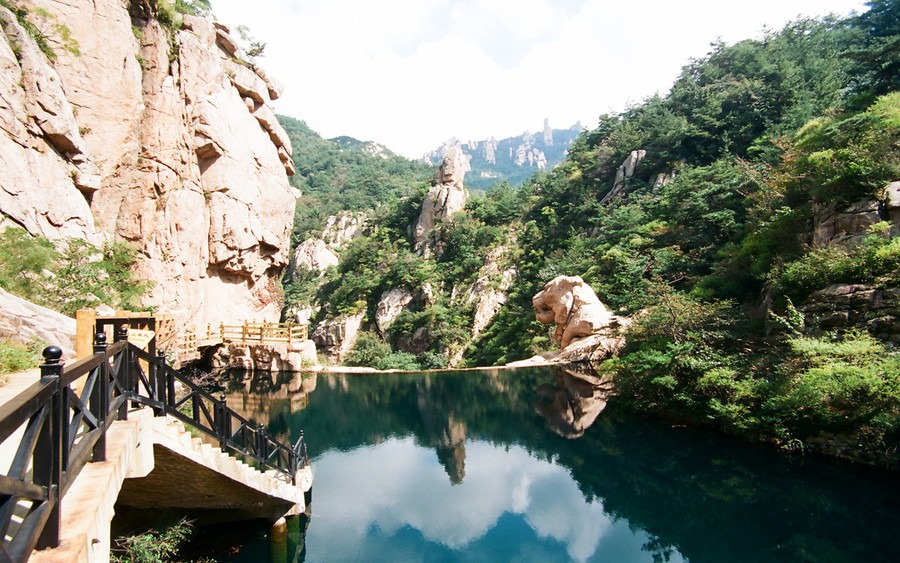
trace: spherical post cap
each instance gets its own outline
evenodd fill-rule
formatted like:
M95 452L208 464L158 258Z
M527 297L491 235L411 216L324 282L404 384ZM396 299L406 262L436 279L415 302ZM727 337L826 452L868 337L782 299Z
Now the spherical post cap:
M43 350L42 355L46 362L47 363L55 363L59 362L63 354L62 349L57 346L53 345L47 347Z
M101 331L96 333L95 338L95 344L106 344L107 340L107 336L106 336L105 332Z

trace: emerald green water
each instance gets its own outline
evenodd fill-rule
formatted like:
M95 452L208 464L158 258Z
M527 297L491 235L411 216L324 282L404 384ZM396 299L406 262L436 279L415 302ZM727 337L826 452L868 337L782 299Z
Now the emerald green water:
M304 429L315 476L310 518L291 534L287 560L331 561L900 561L900 490L898 475L812 456L790 457L714 433L641 419L606 401L606 388L590 376L543 368L507 371L374 375L317 375L284 387L265 378L240 377L231 380L227 390L229 405L267 423L271 433L293 440ZM267 543L265 526L231 539L230 554L216 559L232 561L285 560Z

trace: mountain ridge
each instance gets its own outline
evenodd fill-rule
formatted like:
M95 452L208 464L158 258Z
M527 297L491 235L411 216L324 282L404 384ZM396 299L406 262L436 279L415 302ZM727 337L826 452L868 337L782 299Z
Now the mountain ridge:
M543 128L535 134L526 129L520 136L507 137L499 140L494 136L481 140L460 141L457 137L451 137L440 146L426 153L420 158L418 162L434 165L440 164L451 148L458 145L468 159L471 169L466 179L466 187L473 192L484 192L495 183L505 181L515 186L523 184L531 175L540 170L551 169L565 159L568 154L568 149L582 131L582 124L578 122L566 129L554 129L550 127L549 120L545 118Z

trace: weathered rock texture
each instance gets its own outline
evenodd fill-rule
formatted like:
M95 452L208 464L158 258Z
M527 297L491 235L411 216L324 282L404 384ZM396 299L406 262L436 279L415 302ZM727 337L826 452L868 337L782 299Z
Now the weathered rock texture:
M56 345L63 349L64 361L72 361L75 357L75 344L76 324L75 320L59 313L45 308L10 294L0 288L0 337L7 337L26 344L30 344L35 340L40 340L49 345Z
M535 295L532 300L536 311L536 317L539 322L546 324L557 324L553 337L561 343L561 348L565 348L576 339L599 333L601 329L613 323L618 318L602 304L590 286L579 276L559 276L546 284L542 291Z
M866 327L869 333L882 339L900 343L900 288L877 289L864 284L833 284L822 290L814 292L800 309L805 315L807 323L810 328L826 331L848 328L854 325Z
M297 271L297 266L302 266L309 270L322 272L330 266L336 266L339 261L338 255L335 251L345 246L353 240L363 235L367 227L367 215L363 212L345 212L327 218L321 237L307 239L297 246L291 259L290 268L291 272Z
M322 235L322 240L332 249L342 248L348 243L364 234L367 227L367 216L365 212L344 212L337 215L328 217Z
M537 310L536 319L545 324L557 323L554 338L561 342L561 349L507 364L511 367L524 367L533 365L564 364L583 362L597 363L616 355L625 344L624 329L631 324L632 319L612 314L598 299L590 286L578 276L560 276L546 284L543 290L534 296L533 303Z
M355 344L366 315L366 309L354 315L347 316L321 323L317 326L311 337L318 349L324 352L329 360L339 364L347 355Z
M900 181L885 186L877 200L866 199L839 207L833 202L828 205L813 205L813 246L823 246L836 244L855 245L870 234L869 227L881 221L888 221L891 225L891 236L900 236Z
M337 266L339 262L338 256L325 242L320 239L307 239L297 246L292 257L290 266L292 272L298 271L298 267L302 267L308 270L321 272L332 266Z
M509 247L502 245L491 250L487 255L478 277L461 299L463 306L475 306L472 326L469 341L465 343L455 352L450 355L449 366L454 367L462 360L468 346L473 341L489 326L494 317L507 300L507 292L517 276L517 269L514 264L507 267L503 266Z
M100 182L99 169L89 155L75 119L74 110L64 91L60 77L45 55L6 8L0 7L0 149L0 213L31 232L53 239L72 237L84 239L95 243L99 241L87 197L98 189Z
M235 368L251 371L286 372L299 371L317 364L316 348L312 341L307 340L297 344L291 345L287 343L249 344L229 343L222 346L214 355L211 362L213 368Z
M640 149L631 152L622 163L617 171L614 181L613 187L607 195L601 200L601 204L606 204L619 197L626 191L639 163L643 160L646 155L646 150Z
M806 302L798 308L804 313L807 328L817 331L827 331L847 329L852 327L865 328L871 335L900 344L900 288L860 284L833 284L810 295ZM871 226L884 220L888 223L890 236L900 236L900 181L886 184L877 200L864 199L838 207L834 204L814 206L812 244L816 247L836 245L854 247L871 234Z
M105 238L125 239L139 250L138 275L156 283L145 303L194 323L230 322L251 318L278 321L281 297L276 283L286 263L295 200L286 181L293 169L290 143L268 103L280 90L270 78L233 60L240 55L226 28L203 19L185 15L183 29L171 32L154 20L147 0L101 0L71 3L60 0L34 0L33 5L45 9L68 28L82 54L73 55L51 36L57 59L52 65L4 9L0 56L0 167L0 211L29 230L52 238L77 237L97 242Z
M469 195L463 183L465 174L470 168L467 156L458 145L449 150L436 174L435 184L426 195L419 218L414 230L415 249L427 258L433 253L440 255L443 247L438 237L431 237L437 224L448 217L464 208Z
M375 321L378 328L382 335L386 335L391 325L413 299L413 295L409 291L399 288L394 288L383 293L377 306Z

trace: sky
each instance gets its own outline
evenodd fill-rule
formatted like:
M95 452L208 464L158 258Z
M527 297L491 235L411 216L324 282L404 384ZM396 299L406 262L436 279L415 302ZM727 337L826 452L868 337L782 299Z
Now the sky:
M683 66L706 55L717 39L729 44L761 36L764 29L777 30L796 18L865 11L864 1L838 0L631 0L253 0L211 0L216 19L229 26L246 25L254 38L267 44L257 63L284 85L284 93L274 104L276 112L302 120L325 138L346 135L365 141L376 141L409 158L418 158L454 136L462 141L504 138L542 130L545 117L552 128L565 129L580 121L583 127L594 128L602 114L620 111L656 93L666 94Z

